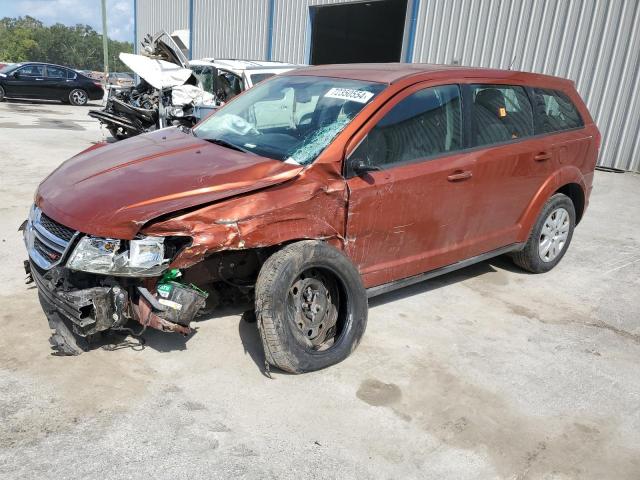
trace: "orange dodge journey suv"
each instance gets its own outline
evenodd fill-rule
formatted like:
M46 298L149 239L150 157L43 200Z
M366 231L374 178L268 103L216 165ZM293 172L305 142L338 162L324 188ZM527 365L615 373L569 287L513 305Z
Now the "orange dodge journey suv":
M415 64L358 64L309 67L275 77L242 94L192 129L170 127L117 143L95 145L62 164L39 185L29 217L22 227L29 257L24 266L38 287L41 303L54 332L50 341L59 354L79 354L107 330L140 333L148 328L191 335L194 319L219 305L248 298L255 302L255 315L268 363L290 372L308 372L345 360L359 342L367 325L367 298L502 254L509 254L519 267L538 274L554 268L567 251L575 227L587 208L601 136L572 82L548 76L509 71Z

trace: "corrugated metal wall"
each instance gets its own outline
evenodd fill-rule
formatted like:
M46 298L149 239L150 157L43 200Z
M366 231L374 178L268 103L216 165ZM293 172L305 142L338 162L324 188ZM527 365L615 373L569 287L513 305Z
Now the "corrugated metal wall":
M139 48L140 42L146 34L153 34L158 31L163 29L170 33L175 30L182 29L189 29L189 0L134 0L136 3L135 9L136 13L136 26L135 30L136 36L136 48Z
M193 55L194 59L207 57L251 59L267 59L269 0L200 0L194 2L193 37L194 48Z
M412 60L418 62L458 64L539 72L573 79L603 134L603 147L599 163L628 170L640 171L640 0L415 0L418 10ZM213 56L266 59L268 54L269 32L269 0L193 0L194 16L194 58ZM303 64L307 57L310 6L345 3L350 0L273 0L272 59ZM137 37L162 29L189 28L189 0L137 0ZM413 5L410 0L408 16Z
M574 80L591 113L603 134L603 141L600 163L627 170L640 171L640 0L421 0L415 42L413 62L456 63L463 65L513 69L556 75Z

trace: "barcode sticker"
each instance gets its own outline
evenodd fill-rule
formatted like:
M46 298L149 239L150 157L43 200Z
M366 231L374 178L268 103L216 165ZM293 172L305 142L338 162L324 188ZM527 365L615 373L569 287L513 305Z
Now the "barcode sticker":
M373 93L365 91L358 90L345 88L338 88L334 87L329 90L325 95L325 97L332 98L354 101L360 103L366 103L373 97Z

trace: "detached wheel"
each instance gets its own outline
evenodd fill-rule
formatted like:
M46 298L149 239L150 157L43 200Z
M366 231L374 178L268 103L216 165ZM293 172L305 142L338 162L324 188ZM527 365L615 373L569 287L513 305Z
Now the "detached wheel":
M4 100L5 96L5 91L3 87L1 85L0 88L0 102Z
M73 105L79 106L83 106L87 104L88 100L88 95L84 90L80 89L73 89L69 94L69 102Z
M255 299L256 317L267 361L272 365L291 373L302 373L322 369L344 360L358 346L366 327L368 308L366 293L357 269L341 252L323 242L315 241L302 241L287 246L274 254L265 262L259 274L256 286Z
M576 213L573 203L565 194L555 194L547 201L542 210L523 250L512 254L512 258L516 264L525 270L534 273L544 273L555 267L560 261L566 252L570 244L575 226Z

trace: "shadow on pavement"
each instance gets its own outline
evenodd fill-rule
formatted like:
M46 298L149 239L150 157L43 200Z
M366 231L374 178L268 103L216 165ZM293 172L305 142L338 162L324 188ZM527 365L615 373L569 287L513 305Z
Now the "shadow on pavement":
M369 307L371 308L391 302L401 300L416 295L441 288L472 278L488 273L498 271L492 266L493 260L483 262L455 271L409 286L377 296L369 300ZM503 268L501 264L499 268Z

